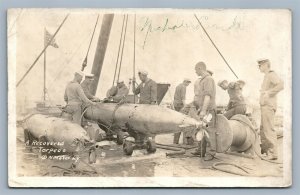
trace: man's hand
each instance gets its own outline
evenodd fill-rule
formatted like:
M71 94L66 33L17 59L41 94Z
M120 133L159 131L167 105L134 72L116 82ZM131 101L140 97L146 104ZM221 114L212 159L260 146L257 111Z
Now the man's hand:
M100 102L100 99L96 97L94 97L92 101L95 102Z
M203 119L206 114L206 111L205 110L201 110L199 114L199 115L200 120L204 120Z

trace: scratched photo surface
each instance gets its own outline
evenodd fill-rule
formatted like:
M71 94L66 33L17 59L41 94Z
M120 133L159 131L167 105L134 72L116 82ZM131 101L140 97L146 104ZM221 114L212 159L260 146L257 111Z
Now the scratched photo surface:
M252 10L248 9L206 9L200 10L146 9L9 9L7 13L8 67L8 107L9 187L287 187L292 185L292 152L291 144L292 126L291 99L292 95L291 26L291 10L279 9Z

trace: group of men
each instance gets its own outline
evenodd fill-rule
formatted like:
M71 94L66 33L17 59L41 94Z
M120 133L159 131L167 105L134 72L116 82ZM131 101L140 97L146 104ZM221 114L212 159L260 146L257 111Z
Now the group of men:
M204 160L209 160L213 159L216 153L216 144L215 140L216 128L216 85L212 75L212 71L207 70L205 62L198 62L195 66L195 72L199 77L194 84L194 101L190 104L186 104L186 87L191 83L191 79L184 79L183 83L179 84L176 88L173 105L176 111L182 112L189 115L191 108L196 109L197 113L197 119L202 120L206 115L211 114L212 118L208 124L207 130L209 134L209 139L205 138L199 145L198 149L193 154L203 156L202 148L208 146L209 148L204 156ZM265 74L261 89L260 101L261 111L261 124L260 133L262 150L266 152L270 160L275 160L278 158L277 145L277 136L274 127L274 117L276 110L276 94L283 89L283 83L276 73L270 69L270 61L266 59L257 60L260 71ZM93 80L93 75L89 74L84 75L83 72L76 72L73 81L69 82L66 87L64 98L67 104L64 110L66 113L70 114L73 121L78 124L81 124L82 112L83 107L97 104L94 102L101 101L90 92L90 87ZM246 114L246 104L242 92L245 82L241 80L228 83L228 80L221 80L218 84L223 90L227 90L230 99L224 116L228 119L237 114ZM134 95L140 95L139 100L139 104L157 104L157 83L148 77L147 71L139 71L138 73L141 83L135 88L136 80L132 82L132 88ZM123 81L119 81L113 91L109 91L106 98L118 103L128 96L129 90ZM188 140L194 137L188 133L183 135L185 144L189 144ZM180 132L174 135L174 143L178 144L180 136ZM85 75L85 81L81 82Z
M205 115L211 114L212 118L208 125L207 130L210 138L205 137L199 144L199 146L193 154L196 155L201 155L206 160L212 160L216 153L216 138L215 140L216 131L215 127L216 123L216 103L215 99L216 95L216 85L212 76L212 72L207 70L206 64L204 62L200 62L195 65L195 72L199 77L194 84L194 101L190 104L186 104L186 87L192 82L188 79L184 79L184 81L176 87L173 104L176 111L182 112L188 115L192 108L196 109L197 113L197 119L202 120ZM260 96L261 118L260 134L262 151L267 154L269 160L275 160L278 158L277 145L277 135L274 126L274 119L277 105L276 104L276 96L283 88L283 82L274 71L269 68L271 64L269 59L261 59L257 61L259 69L264 75L264 79L261 87ZM237 114L246 114L246 103L242 94L242 90L246 82L240 80L230 83L226 80L222 80L218 82L218 86L227 91L230 99L224 116L228 119ZM189 139L194 139L193 135L184 132L183 137L183 144L189 144ZM180 136L180 133L175 133L173 143L178 144ZM205 149L208 145L208 149L205 154L202 149L204 147Z
M77 124L81 125L82 119L82 113L84 108L95 104L101 100L92 94L90 88L94 78L94 74L85 74L81 71L77 71L74 75L74 79L68 83L65 90L64 99L66 103L63 114ZM135 88L136 83L135 79L131 85L135 85L132 87L134 95L140 95L139 100L139 104L157 104L157 83L148 77L148 71L139 71L138 73L141 83ZM113 86L107 93L107 98L106 96L105 101L109 101L117 103L125 99L129 92L129 88L125 85L124 80L119 80L121 81L117 81L117 86ZM83 77L85 77L84 81L81 83Z

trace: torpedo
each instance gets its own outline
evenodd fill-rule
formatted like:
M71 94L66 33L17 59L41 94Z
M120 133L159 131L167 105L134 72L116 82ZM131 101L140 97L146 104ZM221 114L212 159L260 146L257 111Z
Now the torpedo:
M138 133L143 134L147 136L156 136L154 135L173 133L194 130L200 127L201 123L195 119L194 119L176 111L156 105L138 104L127 104L103 103L99 103L95 106L92 106L87 109L84 115L87 119L99 122L108 126L113 126L122 129L126 130L130 129Z
M77 152L83 149L84 143L89 143L91 141L87 134L86 130L79 125L67 120L61 118L48 116L40 114L35 114L25 119L22 125L24 129L25 141L26 143L28 140L30 145L45 146L52 146L55 148L63 149L69 152Z

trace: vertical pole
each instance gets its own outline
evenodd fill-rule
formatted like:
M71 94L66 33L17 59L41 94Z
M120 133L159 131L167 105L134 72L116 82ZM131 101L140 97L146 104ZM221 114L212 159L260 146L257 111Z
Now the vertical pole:
M46 98L46 50L45 48L44 55L44 83L43 94L44 92L43 96L44 102L45 104ZM44 30L44 47L47 45L46 40L46 27Z
M103 17L101 28L98 40L97 45L96 51L93 63L93 65L91 73L94 74L94 80L91 86L90 90L91 94L95 95L97 90L98 84L100 77L101 72L103 64L107 46L109 38L113 20L114 18L114 14L105 14Z
M136 34L136 13L134 16L134 43L133 58L133 91L135 91L135 82L134 84L135 80L135 50ZM134 103L136 103L136 95L134 94L133 93L134 97Z

